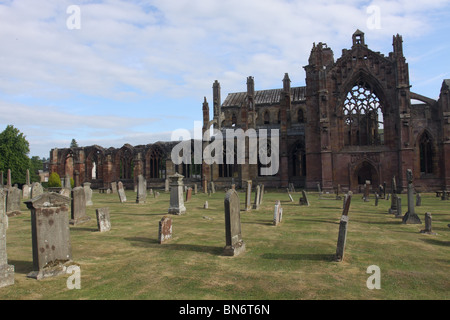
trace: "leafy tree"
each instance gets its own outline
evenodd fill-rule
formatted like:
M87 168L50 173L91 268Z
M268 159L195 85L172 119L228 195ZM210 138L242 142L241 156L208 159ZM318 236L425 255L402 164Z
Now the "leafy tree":
M30 151L29 147L29 143L24 135L18 129L11 125L8 125L4 131L0 133L0 171L2 171L6 174L7 170L11 168L11 183L13 184L17 183L22 184L26 182L26 171L30 166L30 160L27 155Z
M52 172L49 177L48 183L48 187L61 187L61 181L60 177L57 172Z
M79 147L77 141L74 139L72 139L70 146L70 148L74 148Z

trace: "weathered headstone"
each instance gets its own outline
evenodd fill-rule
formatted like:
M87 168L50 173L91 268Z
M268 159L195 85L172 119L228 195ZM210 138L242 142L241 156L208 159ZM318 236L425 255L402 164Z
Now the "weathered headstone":
M389 214L393 214L396 215L397 213L397 200L398 196L396 190L396 184L395 175L392 179L391 187L392 191L391 198L391 205L388 211Z
M319 195L319 199L323 198L322 197L322 193L323 195L320 184L318 181L317 186L317 187Z
M370 189L370 181L366 181L365 185L364 186L364 196L363 198L365 202L368 202L369 201Z
M46 192L37 197L25 202L27 206L31 211L32 241L33 269L27 276L33 278L40 279L66 273L66 268L72 264L72 254L69 225L69 213L70 199L56 193L50 193Z
M192 196L192 188L189 187L186 192L186 202L189 202L191 200Z
M117 184L117 191L119 198L120 202L123 203L127 201L126 195L125 192L123 185L123 184L120 180Z
M259 204L260 196L260 187L258 184L255 189L255 197L253 207L253 209L259 209L259 208L260 202Z
M167 177L167 179L165 179L165 192L169 192L170 190L170 181Z
M212 194L216 193L215 192L215 185L213 181L211 181L210 184L210 189Z
M74 187L78 187L82 186L80 184L80 175L79 171L75 170L74 175Z
M375 193L375 206L378 206L379 198L379 197L378 193Z
M43 188L41 184L37 182L34 182L32 185L31 190L31 194L30 198L32 199L39 196L44 193L44 192Z
M197 184L194 184L194 195L197 195L198 189L198 188Z
M261 205L263 202L264 192L265 192L264 188L264 184L261 184L260 191L260 197L259 204Z
M246 194L245 203L245 211L250 211L252 207L251 204L251 198L252 182L253 181L249 180L247 182Z
M92 206L93 204L92 200L92 196L93 192L91 188L91 183L89 182L85 182L83 185L84 190L85 194L86 206Z
M300 197L299 202L300 205L303 205L310 206L309 200L308 199L307 194L305 190L302 190L302 197Z
M113 182L111 182L111 193L113 194L117 193L117 182L115 181Z
M71 220L68 222L72 225L76 225L86 222L91 219L86 213L86 203L85 192L83 187L76 187L72 189L71 210Z
M7 220L8 218L5 211L5 194L3 190L4 189L0 189L0 288L14 284L14 277L15 267L12 265L8 265L7 257L6 244L6 233L8 224Z
M242 238L241 230L240 213L240 204L239 197L236 191L231 189L226 194L224 202L225 216L225 225L226 241L226 245L224 249L224 255L229 256L236 256L240 254L245 251L245 244Z
M137 188L136 193L137 191L136 199L136 203L144 203L146 202L147 190L147 185L146 180L142 174L140 174L139 176L138 174Z
M400 196L396 195L395 200L396 198L396 209L394 213L395 217L396 218L403 218L402 211L402 200Z
M352 194L350 190L347 195L342 215L340 221L339 225L339 229L337 245L335 257L335 261L339 262L343 260L346 242L347 232L348 220L349 222L348 214L351 202Z
M16 187L11 187L7 189L6 190L6 214L9 216L13 216L21 214L20 208L21 200L21 190Z
M416 213L415 214L414 203L414 194L413 179L413 175L412 170L408 169L407 168L406 175L408 186L407 190L408 194L407 200L408 202L408 210L404 216L403 217L402 222L405 224L420 224L422 223L420 219Z
M204 208L204 209L208 209L209 203L208 205L208 201L205 201Z
M159 224L158 241L159 245L160 244L164 243L172 238L172 218L168 217L164 217L160 220Z
M295 202L294 201L290 193L288 193L289 198L291 202Z
M278 200L277 200L274 208L273 223L274 226L277 226L280 222L281 224L282 218L282 209L281 202Z
M69 198L71 197L71 189L64 188L61 188L60 192L59 190L59 194L65 196Z
M420 231L422 233L428 234L431 235L435 235L437 234L432 231L432 217L430 212L426 212L428 213L425 213L425 229Z
M63 187L71 190L72 188L71 183L71 179L69 174L66 174L65 176L64 183Z
M183 188L184 184L183 181L184 176L177 173L175 175L169 176L170 182L170 206L167 213L178 215L184 214L186 211L186 207L184 206L183 193Z
M418 193L416 195L416 204L417 208L419 205L420 207L422 202L421 199L421 195L422 194Z
M31 190L31 186L28 184L24 184L22 187L22 199L29 199L30 197Z
M7 172L7 183L6 188L11 188L12 186L11 171L11 169L8 169Z
M96 215L98 231L101 232L106 232L111 230L111 225L109 209L108 207L103 207L105 208L100 208L96 209Z

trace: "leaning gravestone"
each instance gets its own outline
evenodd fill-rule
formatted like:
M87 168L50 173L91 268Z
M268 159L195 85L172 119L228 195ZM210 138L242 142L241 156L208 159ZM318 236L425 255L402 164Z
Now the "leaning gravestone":
M415 214L414 203L414 194L413 179L413 175L412 170L408 169L407 170L406 174L408 185L408 190L407 188L408 196L407 200L408 202L408 210L401 221L405 224L420 224L422 223L420 219L416 213Z
M225 223L226 245L224 249L224 255L229 256L236 256L240 254L245 251L245 244L242 238L241 230L240 213L240 202L239 197L236 191L231 188L226 194L224 201L225 217Z
M120 180L117 184L117 190L119 197L120 202L123 203L127 201L126 195L124 189L123 184Z
M335 261L339 262L343 260L346 242L347 232L348 220L349 222L348 216L352 195L352 191L349 191L346 199L342 215L340 220L338 238L336 252L335 257Z
M164 217L160 220L159 224L158 239L158 243L161 244L171 239L172 237L172 218L168 217Z
M302 190L302 196L299 200L299 204L302 205L310 206L306 191L304 190Z
M27 207L31 210L32 241L33 271L26 276L37 279L40 279L66 273L67 266L73 265L69 225L69 213L70 199L56 193L49 193L47 192L26 202Z
M83 187L75 187L72 191L71 196L72 194L71 203L71 220L68 222L72 225L75 225L80 224L86 222L91 219L90 218L90 217L86 215L86 205L85 192Z
M260 185L257 185L255 189L255 197L253 207L253 209L259 209L260 201Z
M5 196L4 191L0 188L0 288L14 284L14 277L15 267L12 265L8 265L6 247L6 232L8 223L7 222L8 217L6 216L5 207Z
M109 208L107 207L103 207L105 208L100 208L96 209L96 214L98 231L101 232L106 232L111 230L111 226Z
M281 202L278 200L277 200L274 208L273 225L276 226L280 223L281 223L282 219L282 209Z
M169 176L170 182L170 205L168 211L168 213L172 214L179 215L186 213L186 207L184 206L183 193L183 187L184 185L183 180L184 176L177 173L175 175Z
M92 198L92 194L93 192L90 186L91 186L91 183L87 182L86 181L83 185L83 187L85 194L86 206L91 206L93 205Z
M144 203L146 202L147 190L147 184L145 179L143 175L141 173L138 177L137 190L136 203Z

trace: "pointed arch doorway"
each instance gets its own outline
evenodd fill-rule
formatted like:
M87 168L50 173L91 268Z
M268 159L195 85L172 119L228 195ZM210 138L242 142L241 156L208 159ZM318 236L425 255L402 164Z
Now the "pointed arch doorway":
M365 181L370 181L372 188L377 187L380 183L379 175L378 171L374 165L368 161L364 160L354 167L353 171L352 180L352 186L362 186L367 182Z

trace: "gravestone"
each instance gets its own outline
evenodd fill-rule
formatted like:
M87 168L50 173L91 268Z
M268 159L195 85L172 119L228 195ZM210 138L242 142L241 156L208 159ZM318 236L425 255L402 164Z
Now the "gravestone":
M395 218L403 218L402 211L402 200L400 196L396 196L396 204L397 202L396 208L397 208L394 214L395 214Z
M61 188L61 191L60 189L59 194L65 196L69 198L71 197L71 190L66 188Z
M82 186L80 184L80 175L79 171L75 170L74 175L74 187L78 187Z
M213 181L211 181L210 184L210 189L212 194L215 194L215 185Z
M255 189L255 197L253 207L253 209L259 209L260 191L260 187L258 184Z
M16 187L11 187L6 189L6 214L9 216L13 216L21 214L20 210L21 200L21 190Z
M0 288L15 284L14 283L15 266L11 265L8 265L6 247L7 243L6 238L6 233L8 225L7 218L8 220L5 209L5 194L2 188L0 188Z
M282 209L281 202L278 200L277 200L274 208L273 223L274 226L277 226L280 222L281 224L282 218Z
M392 191L391 198L391 206L388 211L389 214L392 214L397 215L397 200L398 196L396 190L396 184L395 175L392 179L391 187Z
M263 202L264 192L265 192L264 188L264 184L259 185L261 186L260 189L260 197L259 204L261 205Z
M417 208L419 206L421 206L421 201L422 203L421 199L421 195L422 194L418 193L416 195L416 204Z
M123 185L123 184L120 180L117 184L117 191L119 198L120 202L123 203L127 201L126 195L125 192Z
M111 182L111 193L113 194L117 193L117 182L115 181L113 182Z
M136 199L136 203L144 203L146 202L147 190L147 185L146 180L142 174L140 174L139 176L138 174L137 188L136 193L137 191Z
M368 202L369 201L370 189L370 181L366 181L365 185L364 186L364 202Z
M209 203L208 205L208 201L205 201L204 208L204 209L208 209Z
M24 184L22 187L22 199L29 199L31 190L31 186L28 184Z
M66 174L65 176L64 183L63 187L71 190L72 189L71 184L71 179L69 174Z
M31 212L33 270L27 276L32 278L39 279L65 274L68 266L73 264L69 225L69 213L70 199L56 193L50 193L47 192L24 203Z
M93 192L91 188L91 183L89 182L85 182L83 185L84 192L85 194L86 206L92 206L93 204L92 200L92 196Z
M206 177L206 175L203 175L203 179L202 184L203 191L206 195L208 192L208 187L207 189L208 183Z
M295 202L294 201L290 193L288 193L289 198L291 202Z
M34 182L31 187L31 194L30 198L32 199L39 196L43 194L44 192L43 188L41 184L37 182Z
M304 190L302 190L302 197L300 197L299 202L300 205L303 205L310 206L306 191Z
M404 216L403 217L402 222L405 224L420 224L422 223L420 219L416 213L415 214L414 203L414 194L413 179L413 175L412 170L408 169L407 168L406 175L408 186L407 191L408 210Z
M197 195L198 189L197 184L194 184L194 195Z
M184 214L187 211L184 205L183 194L183 188L184 184L183 181L184 176L177 173L175 175L169 176L170 182L170 205L167 213L178 215Z
M191 200L192 196L192 188L189 187L186 192L186 202L189 202Z
M86 203L85 192L83 187L75 187L71 193L72 198L71 201L71 220L68 222L72 225L76 225L81 224L90 220L90 217L86 215Z
M426 212L428 213L425 213L425 229L420 231L422 233L428 234L431 235L435 235L437 234L432 231L432 217L430 212Z
M226 245L224 248L224 255L229 256L237 256L245 251L245 244L242 238L241 230L240 213L240 203L239 196L236 191L231 189L227 192L224 200L225 218L225 223Z
M7 183L6 188L11 188L12 186L11 174L11 170L9 168L7 171Z
M339 262L343 261L346 242L348 222L349 221L348 214L350 206L352 196L352 192L350 191L349 191L346 199L342 215L340 221L339 225L339 229L337 245L335 257L335 261Z
M247 182L246 194L245 203L245 211L250 211L252 207L251 204L251 198L252 182L253 181L249 180Z
M379 197L378 193L375 193L375 206L378 206Z
M168 178L166 179L165 180L165 192L169 192L170 190L170 182Z
M172 218L168 217L163 217L159 222L158 242L160 244L164 243L172 238Z
M109 208L107 207L102 207L104 208L100 208L96 209L96 215L98 231L101 232L106 232L111 230L111 226Z

